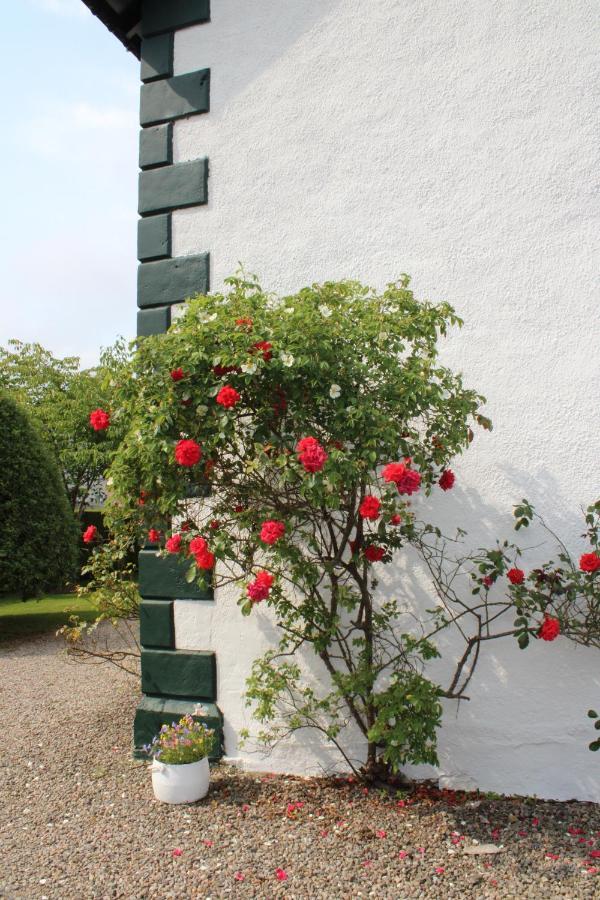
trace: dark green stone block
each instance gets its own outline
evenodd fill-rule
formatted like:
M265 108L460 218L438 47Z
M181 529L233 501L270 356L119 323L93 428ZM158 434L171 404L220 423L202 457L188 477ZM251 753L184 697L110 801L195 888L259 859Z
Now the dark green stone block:
M209 253L199 255L179 257L140 264L138 271L138 307L146 307L179 303L196 294L206 294L209 289Z
M174 648L173 605L172 601L166 600L143 600L140 605L140 641L143 647L170 649Z
M210 0L144 0L142 7L143 11L142 18L142 32L145 36L205 22L210 20Z
M157 556L156 551L150 550L142 550L139 554L139 593L145 599L185 599L205 601L213 601L214 593L212 587L202 590L194 583L188 584L185 579L190 563L181 559L178 555L172 554L166 557Z
M145 694L214 701L216 697L216 658L214 653L209 651L194 651L147 649L142 649L141 656L142 690Z
M140 77L143 82L149 82L159 78L173 76L173 36L171 32L141 39L141 64Z
M163 724L170 725L174 722L178 722L184 715L189 714L216 732L215 743L209 758L213 760L219 759L223 753L223 717L217 706L213 703L203 703L204 714L194 715L194 711L198 705L197 701L168 698L148 697L144 696L137 708L134 721L134 748L137 756L143 756L143 747L149 744L158 733Z
M138 221L138 259L142 261L167 258L171 255L171 218L169 213L160 215L143 218Z
M142 215L207 203L208 160L203 158L189 162L166 166L141 172L139 176L139 188L138 211Z
M210 82L210 69L202 69L197 71L159 80L142 85L140 95L140 122L143 127L209 111Z
M139 165L142 170L172 164L172 123L167 123L160 125L145 128L140 131L139 154Z
M165 333L170 326L170 320L171 310L170 306L164 306L151 309L142 309L137 312L137 337L144 337L152 335Z

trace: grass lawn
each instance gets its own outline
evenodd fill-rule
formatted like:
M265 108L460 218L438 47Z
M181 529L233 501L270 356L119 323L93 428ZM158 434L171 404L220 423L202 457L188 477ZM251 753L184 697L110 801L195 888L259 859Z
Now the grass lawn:
M75 614L87 620L92 620L97 616L97 611L89 600L79 598L73 594L58 594L45 596L38 599L31 599L24 602L18 598L12 597L0 598L0 641L17 636L35 634L52 631L67 623L69 616Z

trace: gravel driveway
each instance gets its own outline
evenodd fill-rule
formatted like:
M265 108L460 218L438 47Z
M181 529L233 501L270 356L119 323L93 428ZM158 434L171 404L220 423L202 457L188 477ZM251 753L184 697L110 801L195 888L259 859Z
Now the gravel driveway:
M60 640L51 636L0 647L0 720L4 749L0 766L0 898L165 898L278 897L301 898L599 898L600 856L600 808L591 804L489 799L424 791L421 799L399 801L349 783L241 774L224 767L214 770L210 798L192 807L168 807L154 802L147 768L130 758L131 721L136 702L136 682L114 668L77 664L65 658Z

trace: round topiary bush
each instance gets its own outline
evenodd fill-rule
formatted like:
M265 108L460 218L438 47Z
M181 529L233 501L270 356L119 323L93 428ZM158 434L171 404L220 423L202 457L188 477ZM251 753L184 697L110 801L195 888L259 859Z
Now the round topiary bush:
M24 410L8 396L0 394L0 559L0 593L18 593L25 599L41 592L60 588L76 574L78 560L78 529L63 486L57 464L49 449L28 418Z

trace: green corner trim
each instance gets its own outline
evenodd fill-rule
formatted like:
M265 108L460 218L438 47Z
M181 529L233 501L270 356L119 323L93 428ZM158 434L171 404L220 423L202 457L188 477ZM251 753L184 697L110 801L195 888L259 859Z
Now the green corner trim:
M142 600L140 607L140 642L144 648L151 648L174 649L173 601L164 600Z
M195 160L143 171L139 175L139 189L138 212L143 215L207 203L208 161L205 157Z
M141 655L142 691L146 694L213 701L216 699L216 655L209 651L192 651L149 649L142 648Z
M161 557L153 550L141 550L138 557L139 569L139 593L145 599L183 599L205 601L212 601L214 597L213 587L201 590L196 583L187 583L185 576L189 567L189 562L181 560L179 556L172 554L166 557Z
M147 83L157 79L173 75L173 33L167 33L144 38L141 43L141 63L140 76L142 81Z
M148 169L172 164L172 137L173 127L171 122L146 128L140 130L139 153L139 165L141 169Z
M138 220L138 260L144 261L168 258L171 253L171 214L162 214L155 216L148 217Z
M179 303L196 294L207 294L209 289L209 253L199 255L179 257L140 264L138 271L138 306L142 308L147 307Z
M137 317L137 337L145 337L165 333L170 326L171 310L171 306L164 306L155 308L138 310Z
M210 0L144 0L142 7L142 35L145 36L209 21L210 17Z
M169 725L178 721L183 716L188 714L216 731L216 739L213 751L209 758L213 760L219 759L223 752L223 717L217 706L213 703L202 703L203 714L194 714L198 705L197 701L166 698L149 697L143 696L137 708L134 721L134 751L137 756L143 756L143 747L149 744L158 733L163 724Z
M210 69L202 69L194 72L184 74L142 85L140 97L140 125L146 126L209 111L210 81Z

